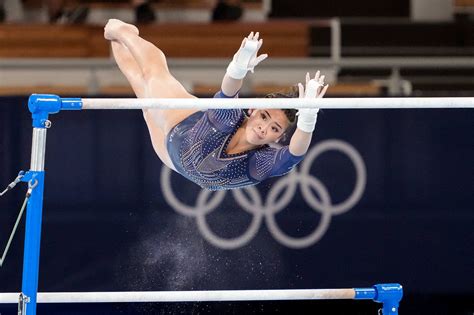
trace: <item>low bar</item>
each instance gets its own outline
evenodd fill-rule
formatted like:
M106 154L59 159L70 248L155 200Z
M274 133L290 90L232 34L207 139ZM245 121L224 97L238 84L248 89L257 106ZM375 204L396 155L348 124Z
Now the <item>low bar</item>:
M56 292L38 293L38 303L102 303L123 302L127 303L144 302L191 302L214 301L253 301L276 300L345 300L349 299L364 300L381 300L378 302L384 302L387 300L396 299L398 303L402 296L402 287L398 284L380 284L370 288L324 289L254 290L188 291L140 291L118 292ZM19 294L17 293L0 293L0 304L6 304L17 303Z
M401 284L392 283L388 284L378 284L368 288L326 289L257 290L232 290L210 291L156 291L108 292L63 292L37 293L37 303L117 303L162 302L211 302L234 301L265 301L288 300L372 300L382 304L382 315L397 315L399 303L403 295L403 290ZM0 304L8 304L17 303L19 298L19 293L0 293Z
M122 303L151 302L191 302L212 301L216 302L221 301L253 301L276 300L317 300L340 299L354 299L355 295L354 289L320 289L318 290L306 289L300 290L233 290L211 291L160 291L156 292L152 291L118 292L60 292L38 293L37 298L37 303L108 303L117 302ZM18 303L18 293L4 293L0 295L0 304L10 303Z

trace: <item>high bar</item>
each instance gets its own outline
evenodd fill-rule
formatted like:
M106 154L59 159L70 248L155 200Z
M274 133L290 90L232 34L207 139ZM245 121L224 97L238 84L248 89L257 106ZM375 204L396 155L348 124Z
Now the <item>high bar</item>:
M134 98L82 98L82 109L148 109L152 108L171 109L215 109L219 108L224 109L247 108L261 109L270 108L292 108L296 109L303 108L340 109L398 109L421 108L444 108L448 109L461 108L474 108L474 97L389 97L385 98L332 98L316 99L282 98L231 98L227 99L221 98L195 98L189 99L167 98L151 98L147 99L143 98L138 99Z
M62 98L56 95L48 94L32 94L29 99L28 104L30 111L39 119L48 114L56 113L62 110L109 109L196 109L202 110L209 109L225 109L248 108L260 109L281 108L292 108L351 109L424 109L432 108L445 109L474 108L474 97L398 97L376 98L326 98L322 99L286 98Z

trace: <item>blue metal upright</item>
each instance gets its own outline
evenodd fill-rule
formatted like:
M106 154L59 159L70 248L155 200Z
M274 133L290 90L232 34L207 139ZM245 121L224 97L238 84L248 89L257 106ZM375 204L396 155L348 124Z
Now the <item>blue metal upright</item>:
M37 184L30 197L27 205L26 224L24 247L23 274L22 281L22 295L20 305L23 304L22 308L24 314L32 315L36 314L36 295L38 287L39 262L40 250L41 229L42 217L42 211L44 184L44 171L31 171L32 178L31 180L36 182Z
M48 119L49 114L53 114L58 112L62 109L75 110L81 110L81 104L80 99L68 99L64 102L59 96L53 95L41 95L33 94L29 99L28 105L29 109L32 114L33 124L33 129L31 163L30 170L22 181L26 181L35 185L29 198L27 206L24 252L22 284L22 293L19 299L19 309L18 313L21 315L36 315L36 301L38 286L40 248L42 216L44 185L45 174L44 170L47 129L52 125Z

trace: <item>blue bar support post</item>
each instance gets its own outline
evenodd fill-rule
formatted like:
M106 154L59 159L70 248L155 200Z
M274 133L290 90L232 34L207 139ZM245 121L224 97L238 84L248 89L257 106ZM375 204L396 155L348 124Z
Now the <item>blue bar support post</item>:
M27 206L23 267L22 284L22 293L19 298L19 304L18 315L35 315L38 286L41 231L43 202L45 172L44 171L47 129L52 125L48 119L49 115L57 113L62 109L71 110L80 110L82 106L81 100L76 98L72 99L61 99L59 96L46 94L34 94L29 97L28 107L32 115L33 123L33 129L31 163L30 170L27 177L30 185L34 187L29 198Z
M43 170L38 172L31 172L34 176L32 180L38 182L32 193L27 205L26 225L24 247L23 273L22 282L22 292L26 302L23 313L29 315L36 315L36 298L38 287L39 263L41 234L42 212L43 203L44 181L45 174Z

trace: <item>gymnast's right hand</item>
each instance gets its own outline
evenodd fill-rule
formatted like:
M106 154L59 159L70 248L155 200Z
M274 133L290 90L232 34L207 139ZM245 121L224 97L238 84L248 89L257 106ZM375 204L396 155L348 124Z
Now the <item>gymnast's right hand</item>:
M233 59L227 68L226 74L234 79L243 79L246 75L248 71L254 72L254 68L262 61L268 57L268 54L263 54L257 57L258 50L259 50L263 43L263 39L259 39L259 32L255 33L251 32L248 37L244 38L242 42L241 46L234 56Z

